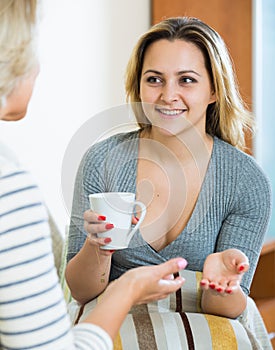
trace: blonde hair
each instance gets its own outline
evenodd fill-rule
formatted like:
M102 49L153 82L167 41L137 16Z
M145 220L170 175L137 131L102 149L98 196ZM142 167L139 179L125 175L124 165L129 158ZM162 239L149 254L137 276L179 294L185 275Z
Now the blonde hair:
M212 86L216 94L216 101L208 106L206 116L206 132L211 135L216 136L229 143L241 149L245 149L245 130L253 131L254 121L251 114L245 105L240 95L234 72L232 63L226 45L218 33L208 25L196 18L186 17L169 18L155 25L139 39L133 51L127 66L125 83L127 102L131 103L138 123L141 128L147 128L151 126L149 121L142 110L141 102L139 94L140 92L140 82L145 52L150 45L158 40L165 39L170 41L177 40L182 40L193 43L200 49L204 57L205 65L209 75Z
M0 3L0 109L2 108L6 97L10 94L16 85L19 79L23 77L27 74L34 68L37 61L34 46L34 31L36 19L36 14L37 0L1 0Z

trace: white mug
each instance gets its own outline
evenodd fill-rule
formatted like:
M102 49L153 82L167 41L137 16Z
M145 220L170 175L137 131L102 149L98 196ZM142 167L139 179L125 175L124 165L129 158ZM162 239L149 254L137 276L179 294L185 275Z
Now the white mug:
M143 203L135 200L135 194L127 192L108 192L104 193L97 193L88 195L91 209L101 215L106 216L106 220L114 225L114 228L96 235L99 237L110 237L113 241L100 248L107 250L115 250L127 248L131 239L140 226L146 214L146 208ZM132 218L134 214L135 206L139 206L141 210L141 215L137 224L131 229L132 222Z

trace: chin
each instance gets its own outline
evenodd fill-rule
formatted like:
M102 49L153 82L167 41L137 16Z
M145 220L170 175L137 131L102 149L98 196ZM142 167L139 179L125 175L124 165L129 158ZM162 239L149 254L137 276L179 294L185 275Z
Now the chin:
M173 136L177 135L177 132L174 130L170 130L172 129L165 128L161 126L155 126L155 131L156 129L158 133L164 136Z
M5 121L18 121L24 118L27 112L28 111L23 111L25 112L15 113L11 113L4 115L1 119Z

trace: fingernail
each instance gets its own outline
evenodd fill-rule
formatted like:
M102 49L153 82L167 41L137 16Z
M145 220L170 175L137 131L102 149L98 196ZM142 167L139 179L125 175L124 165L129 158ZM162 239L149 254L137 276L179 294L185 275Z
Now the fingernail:
M216 289L217 292L221 292L222 291L222 287L221 289L220 287Z
M206 283L205 281L201 281L200 283L203 287L204 285L205 287Z
M114 225L109 223L105 225L106 230L107 229L111 229L114 228Z
M209 286L211 289L215 289L215 284L209 284Z
M244 270L245 269L244 265L240 265L242 266L239 266L239 270L240 272Z
M233 292L231 291L233 290L229 289L225 291L227 292L225 293L231 294Z
M104 243L110 243L112 241L111 238L108 237L104 239Z
M184 259L182 259L178 261L178 267L181 269L185 268L187 265L187 261Z
M102 215L99 215L98 218L99 221L105 221L106 220L106 216Z
M109 250L110 253L114 253L116 251L114 250Z
M135 217L136 221L139 221L139 218L137 217Z

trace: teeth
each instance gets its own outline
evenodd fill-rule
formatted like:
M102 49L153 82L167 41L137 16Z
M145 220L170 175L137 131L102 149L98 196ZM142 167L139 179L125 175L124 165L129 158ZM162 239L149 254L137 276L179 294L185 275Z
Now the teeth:
M177 115L183 112L182 111L181 109L175 110L160 109L159 111L164 114L167 115Z

